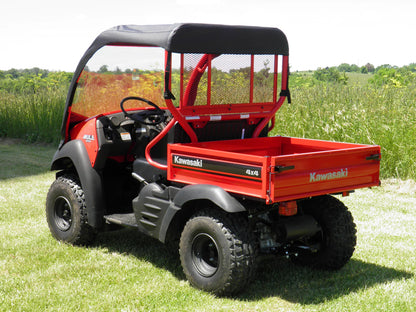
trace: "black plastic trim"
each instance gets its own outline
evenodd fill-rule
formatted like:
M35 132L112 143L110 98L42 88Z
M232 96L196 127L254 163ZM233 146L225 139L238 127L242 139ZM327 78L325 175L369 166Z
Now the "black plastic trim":
M144 233L159 240L164 243L166 240L166 235L177 212L181 210L186 203L196 200L208 200L220 208L229 213L242 212L246 210L239 202L222 188L212 185L192 185L186 186L181 189L174 187L163 188L154 182L145 186L140 193L138 197L133 200L133 206L139 230Z

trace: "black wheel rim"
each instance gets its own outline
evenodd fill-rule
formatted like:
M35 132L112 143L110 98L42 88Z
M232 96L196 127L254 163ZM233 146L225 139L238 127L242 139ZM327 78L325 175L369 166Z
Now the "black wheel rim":
M200 233L193 238L192 245L192 261L194 266L200 275L207 277L211 277L217 272L219 264L218 249L217 245L214 239L209 235L205 233Z
M68 231L70 228L72 224L72 209L69 201L64 197L60 196L55 200L54 213L54 219L55 223L59 230L64 231Z

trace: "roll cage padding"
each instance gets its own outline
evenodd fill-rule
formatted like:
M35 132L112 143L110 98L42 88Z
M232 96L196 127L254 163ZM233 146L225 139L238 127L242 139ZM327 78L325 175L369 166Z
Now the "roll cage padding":
M87 151L82 141L80 140L73 140L68 142L60 149L55 154L52 161L51 170L68 170L68 163L72 163L77 174L80 180L81 185L85 195L85 199L86 203L88 224L95 228L100 228L103 224L103 217L106 207L103 198L102 180L99 174L91 165Z

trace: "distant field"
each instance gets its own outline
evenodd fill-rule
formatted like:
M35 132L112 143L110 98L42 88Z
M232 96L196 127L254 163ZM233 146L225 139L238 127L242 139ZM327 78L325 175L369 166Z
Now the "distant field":
M353 85L356 84L361 86L365 86L368 82L368 80L372 78L374 76L371 74L366 74L356 73L350 72L352 73L347 73L348 78L349 76L349 80L348 82Z
M346 73L346 74L348 78L348 84L351 85L356 85L365 86L368 82L368 80L372 78L375 75L371 74L366 74L351 72ZM312 77L313 75L313 71L297 71L296 74L303 75L307 77Z
M354 311L416 311L416 264L415 257L416 235L416 185L415 181L384 180L381 188L359 190L348 197L339 197L351 210L358 228L358 240L356 250L350 262L338 272L323 272L296 266L283 258L272 258L263 262L255 280L240 296L233 298L219 298L191 287L183 275L177 255L171 253L161 244L133 230L124 230L100 234L95 244L89 248L75 247L57 242L50 234L45 219L45 200L47 191L54 178L54 173L47 170L56 147L45 145L26 145L14 140L0 140L0 238L0 311L218 311Z

